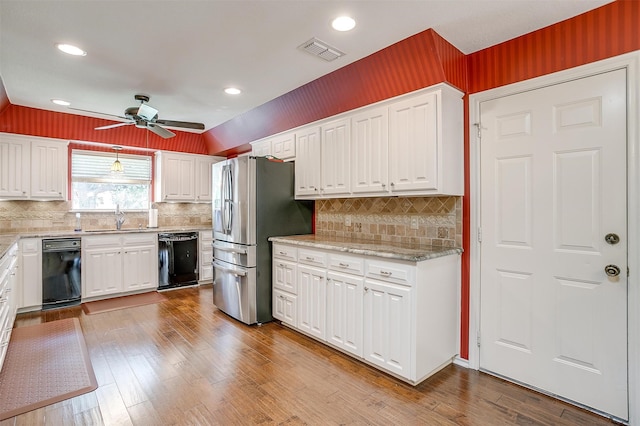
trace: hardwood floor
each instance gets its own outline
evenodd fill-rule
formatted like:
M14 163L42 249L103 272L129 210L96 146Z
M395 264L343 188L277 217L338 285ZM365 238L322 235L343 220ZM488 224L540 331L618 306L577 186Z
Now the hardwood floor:
M274 322L259 326L248 327L228 317L216 309L212 302L212 286L164 292L169 300L162 303L85 316L80 307L18 315L16 327L71 317L79 318L99 385L96 391L6 420L1 425L206 425L284 424L291 425L371 424L378 425L598 425L613 424L602 417L479 372L451 365L416 387L410 386L300 334Z

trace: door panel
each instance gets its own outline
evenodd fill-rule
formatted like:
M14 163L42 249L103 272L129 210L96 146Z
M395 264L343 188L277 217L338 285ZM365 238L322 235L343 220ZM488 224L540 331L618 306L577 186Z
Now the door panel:
M619 70L484 102L480 105L482 129L481 154L481 225L483 237L481 259L481 326L480 367L623 419L627 418L627 326L626 131L626 72ZM612 278L605 273L605 266L612 264L620 268L620 275ZM604 241L607 233L620 235L620 242L612 245Z

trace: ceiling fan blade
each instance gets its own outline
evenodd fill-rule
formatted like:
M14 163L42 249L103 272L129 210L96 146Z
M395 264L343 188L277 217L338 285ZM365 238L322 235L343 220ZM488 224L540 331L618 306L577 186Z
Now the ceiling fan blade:
M97 127L93 130L101 130L114 128L129 125L134 124L134 122L126 122L122 123L119 123L108 125Z
M154 123L147 123L147 129L162 137L163 138L170 138L175 136L176 135L172 132Z
M189 122L178 121L166 120L156 120L155 123L171 127L179 127L200 130L204 130L205 126L201 123Z
M127 119L127 117L125 117L117 115L105 113L94 111L81 109L69 107L69 109L77 111L80 111L95 114L103 115L120 118L121 119Z

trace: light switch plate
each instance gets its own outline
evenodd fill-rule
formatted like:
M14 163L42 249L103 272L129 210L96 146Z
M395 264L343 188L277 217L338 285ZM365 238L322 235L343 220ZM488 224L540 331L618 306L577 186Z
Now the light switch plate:
M350 227L351 225L351 215L345 215L345 222L344 222L346 227Z
M419 220L418 216L411 216L411 229L418 229L419 227Z

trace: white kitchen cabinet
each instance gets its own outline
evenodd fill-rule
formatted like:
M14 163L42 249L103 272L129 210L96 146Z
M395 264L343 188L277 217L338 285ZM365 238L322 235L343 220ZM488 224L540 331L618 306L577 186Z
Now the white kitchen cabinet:
M195 159L196 174L195 181L195 202L211 202L212 198L212 165L220 160L216 157L206 156L196 156Z
M42 246L41 239L37 238L26 238L20 240L19 245L20 251L20 282L21 294L19 306L21 312L25 312L35 310L40 310L42 307L43 294L42 293L42 257L41 250Z
M327 334L326 339L328 343L337 347L358 357L363 357L363 285L364 279L360 276L330 271L327 274Z
M321 176L321 138L320 127L314 126L301 129L295 134L296 144L295 179L295 198L317 198L320 196Z
M403 377L410 377L411 325L411 287L407 287L368 279L364 282L364 358L370 362Z
M351 121L352 134L351 141L351 191L361 196L368 195L388 195L388 157L389 153L388 146L388 107L383 106L365 110L352 116Z
M322 340L326 340L326 270L299 264L297 270L298 306L298 319L297 328L301 331Z
M0 199L58 200L65 200L67 196L68 166L68 142L54 139L20 135L4 134L0 133Z
M139 233L141 234L125 234L122 238L122 291L127 292L155 288L158 286L158 263L157 240L155 234Z
M26 199L29 197L30 167L30 143L18 138L2 134L0 134L0 197L7 199Z
M297 327L297 295L275 289L273 291L273 311L272 316L275 318L292 327Z
M30 198L36 199L67 200L68 165L68 153L67 144L59 141L52 141L40 138L31 141L31 183Z
M297 248L278 244L273 244L272 249L272 258L273 262L272 273L272 285L273 289L272 298L272 316L286 324L292 327L297 327L297 312L298 308L297 299Z
M322 124L321 129L321 185L320 192L322 196L347 195L350 193L350 155L351 148L350 143L351 135L350 124L351 120L346 118Z
M463 173L463 107L462 96L460 92L446 85L440 85L438 89L434 90L394 102L389 107L389 188L392 195L464 195Z
M0 257L0 370L1 370L6 354L14 322L16 314L17 302L16 296L18 283L16 278L18 273L18 245L14 244L9 249L4 256Z
M287 160L292 160L296 158L296 138L294 132L288 132L274 137L271 141L271 147L272 155L278 159Z
M147 289L158 288L158 265L157 242L156 234L150 233L142 233L140 234L97 236L82 237L82 299L96 299L117 294L138 292Z
M206 156L163 151L156 153L155 182L155 201L162 202L210 202L212 193L211 188L212 182L211 165L225 158L220 157Z
M264 157L272 155L272 144L271 139L262 140L256 141L251 143L252 149L252 155L256 157Z
M417 384L452 362L457 353L458 291L460 280L460 255L452 254L417 262L347 253L342 250L323 249L279 242L274 242L273 259L274 282L273 297L274 317L285 324L412 384ZM293 285L287 283L286 272L297 268L296 281ZM286 292L283 288L294 289Z
M213 230L199 231L199 251L198 255L199 273L199 283L208 282L212 282L214 276L213 259Z

